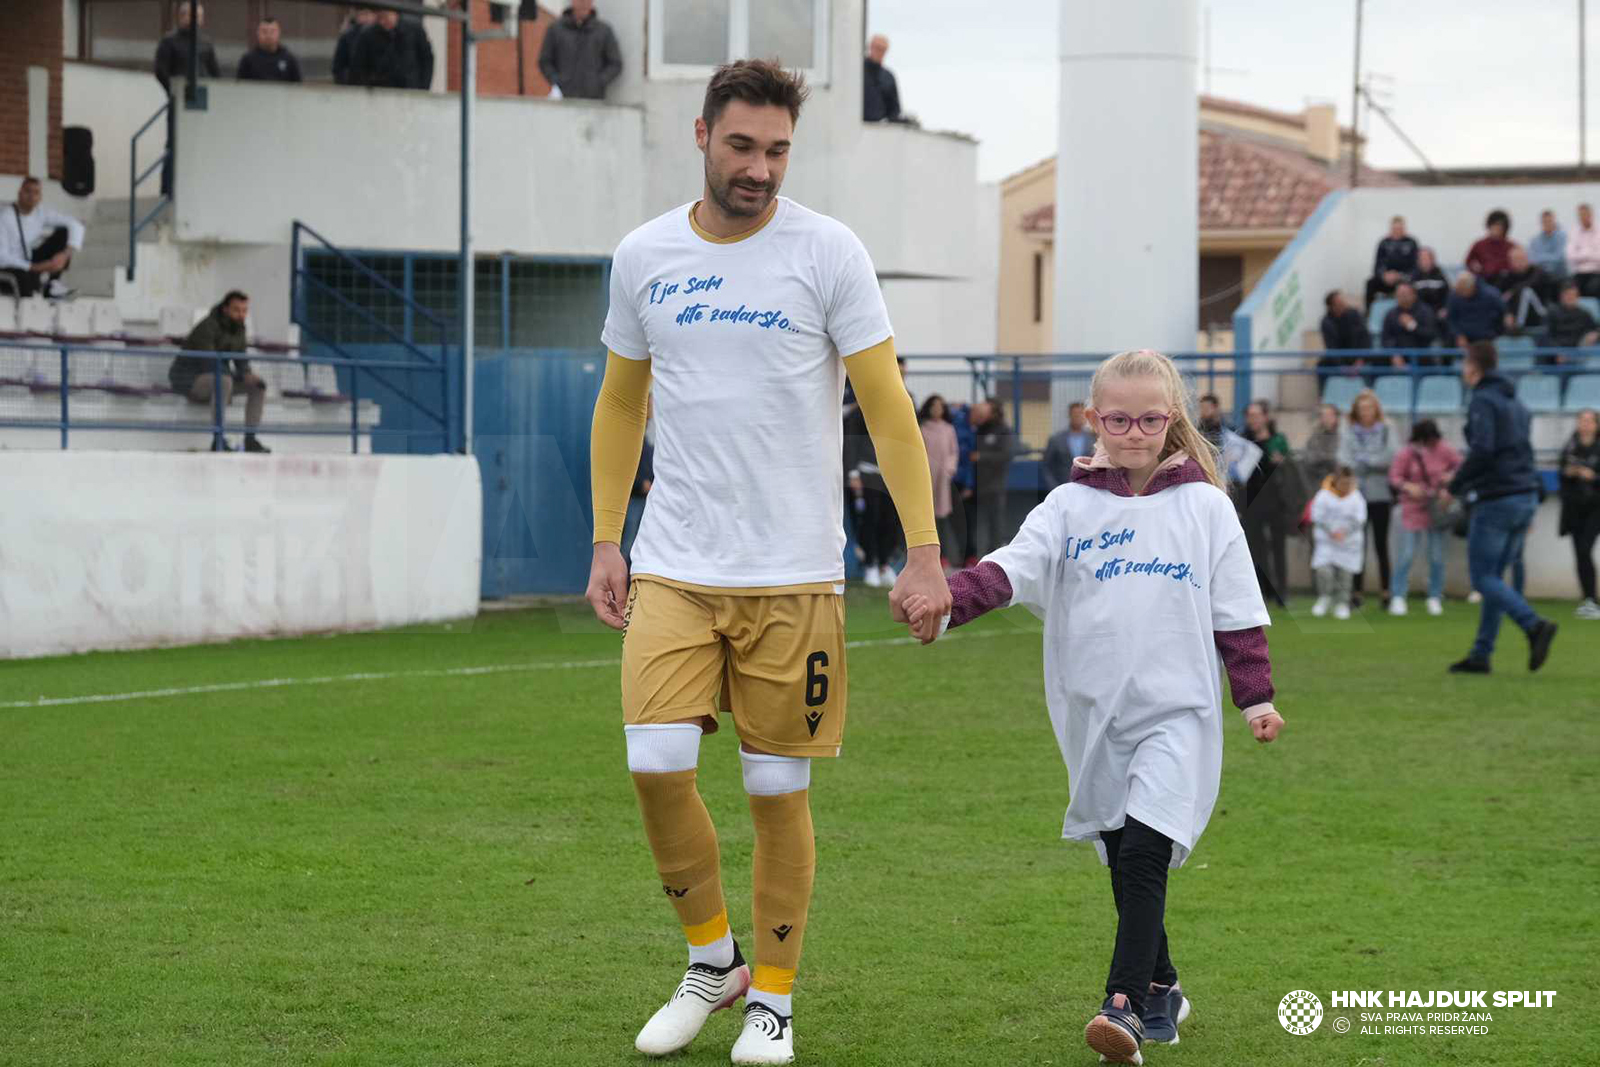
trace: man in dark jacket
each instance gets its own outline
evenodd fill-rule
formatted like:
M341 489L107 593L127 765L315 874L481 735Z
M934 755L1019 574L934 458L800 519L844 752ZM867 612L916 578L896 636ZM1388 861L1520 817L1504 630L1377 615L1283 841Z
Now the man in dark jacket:
M1509 268L1496 277L1493 283L1500 292L1507 309L1505 324L1507 330L1523 331L1541 328L1546 322L1551 281L1545 272L1530 262L1527 253L1519 246L1513 246L1509 254Z
M1086 421L1083 402L1071 402L1068 412L1069 426L1049 437L1041 466L1042 489L1047 493L1071 480L1071 469L1075 458L1092 456L1095 449L1095 438Z
M373 23L364 29L356 42L350 72L350 83L355 85L428 90L432 83L434 57L431 45L422 26L391 11L378 12Z
M237 80L255 80L299 83L303 80L298 60L290 50L281 44L281 27L277 19L270 16L262 19L257 30L257 45L241 57L237 72Z
M1476 341L1491 341L1503 332L1507 311L1500 293L1494 286L1478 279L1472 272L1463 271L1456 278L1452 293L1446 304L1446 313L1450 328L1454 332L1457 345L1463 348Z
M154 72L164 91L170 93L172 77L186 77L191 38L204 26L204 5L196 3L182 3L176 8L177 28L159 42L154 65ZM198 44L198 70L201 77L219 78L220 72L212 42L201 34Z
M1550 309L1547 320L1549 334L1548 341L1552 347L1588 347L1600 342L1600 325L1579 302L1579 287L1576 281L1568 280L1561 286L1559 303ZM1556 364L1569 362L1564 354L1539 356L1540 364Z
M1468 453L1449 485L1447 497L1461 497L1472 506L1467 548L1472 587L1483 596L1477 637L1467 657L1449 668L1452 673L1489 673L1491 657L1503 614L1508 614L1523 629L1530 642L1529 670L1537 670L1544 663L1558 626L1538 616L1520 593L1504 581L1505 570L1521 557L1526 536L1540 502L1541 479L1534 465L1529 412L1515 397L1513 383L1497 373L1497 353L1492 341L1472 343L1461 368L1462 380L1472 389L1466 432Z
M622 70L620 51L613 29L595 13L593 0L573 0L572 4L546 32L538 62L541 73L554 86L558 87L563 98L603 99L606 89Z
M889 45L887 38L882 35L875 35L869 43L868 53L864 61L864 98L863 119L867 122L888 121L901 122L901 111L895 75L882 65Z
M1325 295L1326 314L1320 324L1325 348L1329 353L1352 350L1367 350L1373 347L1371 334L1361 313L1350 305L1341 290L1334 290ZM1332 374L1340 373L1357 374L1366 366L1367 358L1330 355L1318 358L1319 382Z
M1407 232L1404 218L1396 215L1391 221L1391 228L1388 235L1377 246L1373 276L1368 280L1366 288L1366 303L1369 309L1375 297L1392 293L1401 282L1409 280L1417 269L1418 244Z
M1432 309L1418 300L1415 289L1408 283L1401 283L1396 290L1397 305L1386 314L1382 328L1382 347L1413 349L1431 347L1438 336L1438 325Z
M251 371L248 360L238 357L222 360L197 356L178 356L169 369L169 382L173 391L195 403L212 405L219 389L223 408L228 406L236 387L247 393L245 451L265 453L271 451L256 439L255 429L261 423L266 388L263 380ZM190 331L182 346L184 350L211 353L244 353L247 347L245 324L249 309L249 298L244 292L229 291L217 306ZM212 451L233 451L221 432L214 436ZM231 377L218 372L228 363L232 364Z
M358 7L338 39L332 63L332 75L336 84L352 84L352 69L355 46L363 30L375 21L376 11L369 7Z
M1017 436L1004 420L1002 408L997 400L990 399L973 405L971 416L975 437L972 459L974 465L976 497L977 554L981 557L1008 543L1010 538L1007 485L1011 463L1023 449Z

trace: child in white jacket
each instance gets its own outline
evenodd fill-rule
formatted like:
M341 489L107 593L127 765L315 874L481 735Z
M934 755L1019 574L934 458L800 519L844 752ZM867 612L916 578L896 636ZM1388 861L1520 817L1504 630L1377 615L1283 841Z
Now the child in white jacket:
M1365 555L1364 531L1367 519L1367 503L1357 488L1354 472L1347 466L1341 466L1325 480L1312 501L1313 548L1312 563L1319 595L1312 609L1313 616L1324 617L1331 603L1335 619L1344 620L1350 618L1350 601L1354 576L1361 571Z

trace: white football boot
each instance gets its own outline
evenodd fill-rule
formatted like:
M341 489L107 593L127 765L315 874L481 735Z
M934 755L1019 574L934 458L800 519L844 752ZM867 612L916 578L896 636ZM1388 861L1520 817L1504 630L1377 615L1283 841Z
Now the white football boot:
M794 1058L792 1016L782 1016L766 1004L758 1002L746 1002L744 1027L731 1052L731 1063L739 1065L780 1065L793 1063Z
M733 961L727 968L719 968L699 963L690 964L680 984L671 999L653 1015L638 1034L635 1044L638 1051L650 1056L663 1056L679 1051L690 1044L713 1012L732 1006L744 995L751 982L750 971L735 942Z

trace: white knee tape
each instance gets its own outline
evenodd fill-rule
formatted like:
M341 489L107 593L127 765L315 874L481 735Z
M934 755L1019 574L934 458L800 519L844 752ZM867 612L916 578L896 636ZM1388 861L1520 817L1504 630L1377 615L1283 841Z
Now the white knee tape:
M740 750L744 785L748 794L755 796L781 795L809 789L810 759L805 757L790 757L760 753L751 753Z
M696 769L698 762L698 753L702 730L696 723L626 725L625 730L628 766L631 773L665 773Z

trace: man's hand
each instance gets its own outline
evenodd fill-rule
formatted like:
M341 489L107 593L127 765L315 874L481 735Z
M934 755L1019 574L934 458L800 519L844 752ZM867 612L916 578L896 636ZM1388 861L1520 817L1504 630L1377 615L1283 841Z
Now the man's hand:
M1274 711L1251 720L1250 726L1257 741L1263 743L1274 741L1284 724L1284 720Z
M952 598L939 561L939 545L933 544L909 548L907 565L898 578L889 596L892 618L897 622L910 623L906 603L911 597L918 597L921 624L912 631L923 644L931 643L937 634L939 620L951 611Z
M1417 326L1417 320L1409 314L1402 313L1398 321L1407 331L1414 331Z
M629 580L627 563L622 557L619 545L613 542L599 542L594 545L591 573L585 596L599 620L613 629L622 630L625 626L624 606L627 600Z

